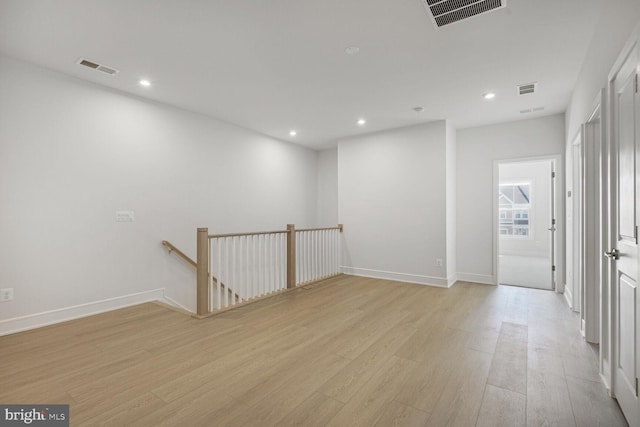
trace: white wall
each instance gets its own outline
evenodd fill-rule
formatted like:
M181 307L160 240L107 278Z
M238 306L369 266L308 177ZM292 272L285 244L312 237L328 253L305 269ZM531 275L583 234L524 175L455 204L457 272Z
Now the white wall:
M550 258L551 252L551 235L548 229L551 225L551 170L549 161L538 161L534 162L500 163L499 172L500 184L530 183L532 208L530 212L530 236L526 238L516 238L505 236L500 236L499 249L499 255L516 255L520 256Z
M540 118L459 130L457 134L457 265L458 279L486 283L495 283L493 236L494 230L494 211L493 202L494 180L494 161L541 156L564 155L564 118L561 114ZM561 172L559 174L558 191L563 191L564 185ZM561 205L557 213L558 220L565 218ZM557 236L562 236L564 232L563 224L559 223ZM562 266L558 266L559 282L563 273ZM559 249L561 254L564 242L560 241Z
M569 107L566 112L566 142L570 144L593 106L593 102L601 89L607 85L607 76L616 59L640 18L640 0L607 0L605 5L602 9L602 13L593 38L590 44L573 92Z
M440 121L429 124L392 130L341 140L338 145L339 207L339 222L344 223L344 271L354 274L445 286L447 285L446 190L446 122ZM436 266L436 258L443 261L443 266Z
M318 225L322 227L329 226L335 226L338 222L338 154L337 147L318 152L318 164L317 168L318 180L317 194L318 198L317 209L318 209L317 218Z
M0 227L0 287L14 287L15 301L0 304L0 321L166 287L167 295L192 310L195 305L195 283L193 270L161 246L161 240L168 239L194 258L196 227L209 227L212 233L286 228L287 222L302 226L316 226L317 152L272 139L210 118L133 97L4 57L0 57L0 199L2 203ZM115 223L114 214L117 209L135 210L134 223Z

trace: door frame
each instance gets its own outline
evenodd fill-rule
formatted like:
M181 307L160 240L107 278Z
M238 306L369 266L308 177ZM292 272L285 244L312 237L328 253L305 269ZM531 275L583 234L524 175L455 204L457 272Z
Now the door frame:
M581 156L580 151L583 144L584 128L581 124L575 136L569 140L566 149L566 172L565 191L563 197L566 208L565 224L566 228L564 260L566 273L562 292L569 307L576 312L580 312L581 298L580 294L581 266L580 252L581 244L581 214L580 203L575 201L581 197L580 187L576 189L576 182L580 186L581 172L580 174ZM578 172L576 171L576 159Z
M556 228L553 254L555 259L552 259L552 265L556 265L555 278L555 292L560 293L563 291L563 279L564 269L563 260L558 255L564 252L564 224L559 219L564 217L564 204L561 196L564 192L564 181L562 157L559 153L551 155L501 159L493 160L493 266L494 284L499 286L499 270L498 266L499 246L499 217L498 208L499 168L500 164L509 163L524 163L545 160L552 160L555 172L555 199L553 204L555 209Z
M582 222L581 227L582 248L581 259L581 317L582 321L581 330L587 342L600 343L602 334L602 322L607 320L601 314L607 312L607 307L603 306L606 301L606 279L605 273L609 261L604 257L607 235L607 227L603 225L608 219L606 188L607 183L606 146L607 133L606 120L606 94L602 88L593 102L589 113L585 118L583 126L582 168L581 179L583 183L581 195ZM602 372L602 358L603 352L601 352L600 361L600 367ZM593 126L597 121L599 128Z

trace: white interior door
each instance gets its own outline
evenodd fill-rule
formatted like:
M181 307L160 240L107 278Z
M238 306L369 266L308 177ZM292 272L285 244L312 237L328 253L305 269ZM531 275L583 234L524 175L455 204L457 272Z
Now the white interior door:
M602 148L602 113L601 104L599 101L585 123L582 156L583 175L582 202L581 208L583 221L581 230L583 251L581 255L582 269L582 295L581 304L582 334L589 343L600 343L600 288L602 256L603 252L608 249L601 247L600 234L601 215L600 196L600 155Z
M550 226L548 230L550 233L550 246L551 262L552 266L551 271L551 287L554 292L557 288L556 279L557 274L556 261L556 235L557 229L556 222L556 209L555 205L556 191L556 177L555 162L551 161L549 165L550 169L548 174L551 176L550 183Z
M640 425L640 407L638 399L638 377L639 373L638 342L639 323L640 319L638 287L638 193L637 177L638 133L639 121L637 67L640 63L635 46L620 68L611 85L612 125L613 129L612 168L616 189L613 194L617 211L614 225L616 245L609 253L613 263L614 311L614 333L615 345L614 366L614 392L630 425L635 426Z

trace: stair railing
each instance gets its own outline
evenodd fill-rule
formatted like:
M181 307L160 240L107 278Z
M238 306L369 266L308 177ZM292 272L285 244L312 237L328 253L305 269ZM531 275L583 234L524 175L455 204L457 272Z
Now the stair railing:
M344 228L341 224L336 227L296 230L294 224L289 224L285 230L249 233L217 234L210 234L207 228L197 228L197 315L202 316L279 293L339 274L341 243L340 234ZM218 282L222 283L233 292L225 292L223 287L217 286Z

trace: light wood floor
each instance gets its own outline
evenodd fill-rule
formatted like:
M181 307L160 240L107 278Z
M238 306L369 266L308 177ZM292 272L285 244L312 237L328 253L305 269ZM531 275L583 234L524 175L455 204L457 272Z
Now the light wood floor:
M342 276L307 289L301 289L205 320L196 320L156 304L146 304L11 336L0 337L0 403L70 403L72 425L203 426L543 426L626 426L616 402L608 398L597 373L597 350L580 338L578 317L570 312L560 296L547 291L502 286L498 287L459 283L449 290L378 280Z

